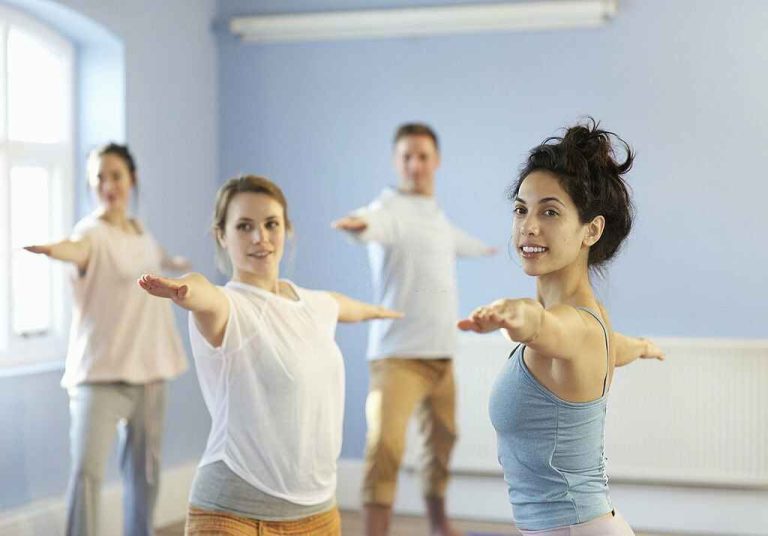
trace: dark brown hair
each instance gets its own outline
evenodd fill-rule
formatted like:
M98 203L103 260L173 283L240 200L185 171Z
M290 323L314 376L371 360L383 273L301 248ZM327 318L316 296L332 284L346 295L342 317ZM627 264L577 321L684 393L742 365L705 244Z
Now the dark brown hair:
M433 129L429 125L421 123L407 123L399 126L396 131L393 140L393 144L397 144L400 139L410 136L426 136L432 139L436 150L439 151L439 144L437 135Z
M635 155L629 145L616 134L599 128L599 123L589 116L585 122L568 128L563 137L550 137L532 149L515 182L509 190L509 198L514 201L525 178L533 171L546 171L556 176L564 190L569 194L578 209L580 220L584 225L601 214L605 219L605 227L601 238L589 249L588 266L598 269L615 255L632 228L634 208L631 201L629 189L623 177L632 167ZM618 161L612 140L616 141L623 149L626 156L622 161Z
M94 149L89 153L88 160L88 169L90 173L94 164L100 158L108 154L117 156L123 160L131 176L133 186L138 189L137 177L135 160L127 145L123 145L111 142Z

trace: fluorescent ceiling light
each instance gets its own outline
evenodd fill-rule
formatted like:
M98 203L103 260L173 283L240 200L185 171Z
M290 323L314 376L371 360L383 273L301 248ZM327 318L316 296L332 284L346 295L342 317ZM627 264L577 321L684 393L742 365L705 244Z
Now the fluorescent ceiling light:
M596 27L604 24L616 14L619 0L549 0L525 2L393 9L234 17L230 22L230 31L244 40L263 43L382 38L516 31Z

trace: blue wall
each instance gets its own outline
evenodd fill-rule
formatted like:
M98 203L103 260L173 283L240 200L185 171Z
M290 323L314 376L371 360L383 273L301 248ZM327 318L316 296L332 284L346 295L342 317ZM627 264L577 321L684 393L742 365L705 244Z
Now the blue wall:
M161 243L171 251L186 254L198 270L214 277L213 250L207 232L217 177L217 128L218 108L215 41L211 26L215 15L214 0L121 1L115 0L10 0L6 3L23 7L73 38L78 46L80 74L87 89L80 88L81 135L79 151L81 158L90 144L106 141L101 137L125 138L137 156L141 189L139 205L142 216ZM59 386L61 369L30 371L24 374L5 369L0 372L0 511L50 496L60 496L65 490L69 459L67 395ZM171 385L166 424L164 462L166 466L195 462L203 451L209 427L209 418L200 396L194 372L190 371ZM186 335L186 324L179 314L179 327ZM88 203L80 202L79 213L89 210ZM113 463L108 480L117 478Z
M768 16L762 0L746 0L730 5L712 0L623 0L617 20L598 30L258 46L238 42L224 28L234 14L414 5L407 0L297 0L293 2L236 0L180 0L119 2L115 0L7 0L40 9L61 23L70 9L102 26L125 65L124 77L111 73L108 91L125 96L125 111L99 107L83 136L94 138L123 129L140 162L141 214L167 248L190 256L199 271L215 276L207 227L216 184L242 171L266 174L285 186L297 232L294 253L286 263L285 273L304 286L336 289L358 297L371 297L365 250L349 243L329 228L329 221L368 201L395 178L390 166L389 141L395 124L408 120L429 120L442 135L443 165L438 178L438 199L455 222L503 250L508 238L511 212L503 194L528 148L581 115L592 114L632 143L639 153L632 179L638 211L637 227L625 251L612 267L602 292L619 330L644 334L693 337L766 337L768 292L765 283L768 184L762 176L764 147L768 146L768 75L765 68ZM60 370L18 376L0 375L0 510L64 492L68 462L67 396L58 386ZM172 384L167 423L166 466L198 459L209 423L192 371ZM462 262L459 269L462 312L496 297L530 295L533 285L504 254L495 258ZM367 387L366 326L341 326L338 338L347 360L348 385L344 456L359 457L364 439L363 403ZM90 38L77 29L72 31L82 51ZM218 51L210 26L216 20ZM81 111L91 100L82 96Z
M285 271L305 286L336 289L358 297L371 297L366 252L330 230L328 222L371 199L385 185L396 181L390 165L390 136L398 122L421 119L434 125L443 139L443 165L438 177L438 200L457 224L505 250L511 219L504 192L528 149L561 127L589 113L629 141L639 153L631 178L638 214L634 234L600 286L618 329L637 334L690 337L766 337L768 287L765 282L768 182L764 177L764 154L768 141L768 70L766 66L768 12L763 1L625 0L616 19L603 29L271 45L242 44L225 30L231 15L413 5L409 2L302 1L287 7L277 1L222 0L218 5L220 108L220 179L245 171L268 175L285 187L297 233L295 260ZM462 312L496 297L530 295L533 285L505 254L493 259L461 262L459 272ZM361 456L365 428L363 406L368 377L364 357L366 327L341 327L338 338L347 361L348 387L344 457Z

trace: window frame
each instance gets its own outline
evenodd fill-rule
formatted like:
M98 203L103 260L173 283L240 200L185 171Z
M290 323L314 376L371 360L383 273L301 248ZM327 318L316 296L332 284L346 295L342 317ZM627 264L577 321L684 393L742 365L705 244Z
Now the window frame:
M0 369L48 363L64 363L72 303L70 287L66 282L72 267L50 260L51 296L51 329L41 335L21 336L13 333L11 261L10 196L10 171L12 167L28 165L46 168L49 174L51 218L48 241L55 241L67 237L73 225L76 191L74 180L76 132L75 120L76 106L76 48L73 42L49 27L21 11L0 5L0 216L0 311ZM65 99L69 104L65 117L65 138L57 143L45 143L9 140L8 66L8 38L12 27L36 37L65 62L65 88L68 93Z

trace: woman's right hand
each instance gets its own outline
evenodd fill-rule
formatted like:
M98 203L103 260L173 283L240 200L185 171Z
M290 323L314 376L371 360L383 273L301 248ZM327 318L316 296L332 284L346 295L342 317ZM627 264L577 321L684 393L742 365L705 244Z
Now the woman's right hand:
M177 279L166 278L150 274L145 274L140 277L137 282L140 287L153 296L170 299L177 305L192 312L196 324L201 334L213 347L217 347L221 344L229 315L229 301L222 290L210 283L201 273L191 273Z
M145 274L140 277L137 282L140 287L153 296L171 299L175 303L180 305L187 299L189 292L189 287L181 280L161 277L150 274Z
M23 249L32 253L37 254L42 254L47 256L51 256L52 247L49 245L33 245L29 246L25 246Z
M24 247L25 250L35 254L42 254L56 260L75 264L80 270L84 271L88 264L90 256L90 240L86 237L72 240L69 239L53 243L32 245Z

